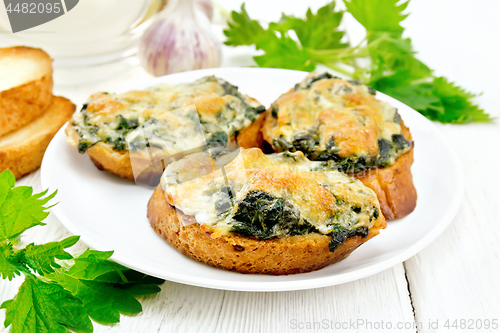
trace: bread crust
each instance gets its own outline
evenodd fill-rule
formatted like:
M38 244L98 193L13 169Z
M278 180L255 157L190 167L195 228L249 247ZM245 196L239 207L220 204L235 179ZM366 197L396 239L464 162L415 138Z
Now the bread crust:
M46 148L59 129L70 119L76 108L74 104L68 99L61 97L54 97L53 102L42 116L33 122L25 126L20 129L5 136L0 139L0 171L8 169L14 174L17 179L34 171L40 167Z
M278 275L283 275L301 273L317 270L347 258L360 245L377 235L381 229L386 227L385 219L380 218L370 230L368 236L364 238L358 235L348 239L332 253L328 247L331 237L317 233L264 240L259 240L234 234L226 235L212 238L211 234L203 230L193 217L185 215L179 210L169 204L161 187L157 187L149 201L147 215L153 229L181 253L194 259L212 266L242 273L252 273Z
M21 57L28 57L38 62L39 67L38 71L43 74L29 82L23 84L0 92L0 137L14 131L31 122L42 115L52 103L53 96L52 95L53 82L52 77L52 60L48 54L41 50L24 47L14 47L10 48L0 49L0 58L7 57L14 59Z
M396 163L390 166L351 175L361 181L375 192L379 200L381 209L384 216L387 221L403 217L409 214L415 209L417 201L417 194L413 182L411 168L414 160L413 155L414 146L410 150L396 159ZM403 122L401 123L402 133L408 140L412 140L410 132Z
M141 179L135 179L129 153L127 150L121 151L114 150L109 144L100 142L85 150L91 160L98 169L118 176L127 179L139 181L147 183L151 185L156 184L155 180L159 178L163 172L163 168L153 166L148 173L141 174ZM248 127L240 131L236 139L237 143L244 148L257 147L262 144L262 138L260 132L263 120L262 114L257 120ZM70 145L77 147L80 138L79 135L70 123L65 131L68 137L67 140ZM150 159L143 159L134 157L134 162L146 166L150 165ZM234 142L234 136L229 142Z

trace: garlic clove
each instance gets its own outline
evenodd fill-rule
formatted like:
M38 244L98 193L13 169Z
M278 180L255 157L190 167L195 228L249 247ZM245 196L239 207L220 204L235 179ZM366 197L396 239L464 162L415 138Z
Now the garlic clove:
M196 0L196 4L199 9L207 16L210 21L214 20L213 19L214 11L214 7L212 1L213 0Z
M211 25L207 18L196 10L195 0L171 0L165 9L159 13L156 21L146 30L139 43L139 57L144 68L150 73L156 76L160 76L184 71L207 68L220 67L222 55L221 44L211 30Z

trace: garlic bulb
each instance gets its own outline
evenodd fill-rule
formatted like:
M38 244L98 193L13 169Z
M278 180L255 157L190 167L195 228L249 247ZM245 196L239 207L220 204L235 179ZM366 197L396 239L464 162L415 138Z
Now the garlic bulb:
M139 57L144 68L150 73L157 76L198 69L218 67L221 62L221 44L213 34L207 17L195 8L195 0L170 0L165 8L158 15L157 19L145 32L140 41L139 48Z
M212 21L214 13L214 8L212 2L212 0L196 0L196 4L199 9L207 16L210 21Z

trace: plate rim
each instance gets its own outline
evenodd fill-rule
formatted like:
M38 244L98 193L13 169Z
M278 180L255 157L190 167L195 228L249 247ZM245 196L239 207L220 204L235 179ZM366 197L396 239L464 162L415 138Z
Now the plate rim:
M267 281L263 282L247 281L232 281L208 279L199 276L181 275L169 270L167 275L162 270L143 267L132 267L127 259L118 254L113 254L110 259L132 269L170 281L200 287L223 290L261 292L289 291L313 289L337 285L358 280L381 272L393 267L407 260L421 251L439 237L451 223L458 212L463 199L464 189L464 171L457 154L447 139L434 123L407 105L387 95L377 91L377 95L381 95L390 103L402 104L414 113L422 121L426 122L426 128L432 130L433 134L438 136L453 161L449 162L456 167L458 177L454 181L458 190L453 192L451 203L443 217L421 238L400 252L383 260L349 272L335 274L335 278L332 282L332 276L319 277L297 281ZM160 83L167 78L186 75L186 73L210 73L222 71L282 71L300 73L306 76L308 72L283 69L265 68L223 67L184 72L164 76L141 81L130 85L128 89L118 91L126 91ZM94 242L91 238L81 233L78 228L64 212L61 205L57 205L49 209L66 229L74 235L80 235L80 241L94 249L103 249L102 245ZM49 188L49 180L48 161L55 148L57 140L66 140L64 131L68 123L66 123L56 134L50 143L43 158L40 177L42 188Z

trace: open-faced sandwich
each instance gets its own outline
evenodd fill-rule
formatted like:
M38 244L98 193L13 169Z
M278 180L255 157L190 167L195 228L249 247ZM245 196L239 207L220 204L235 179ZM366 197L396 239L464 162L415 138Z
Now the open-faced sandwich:
M411 135L395 108L385 102L376 99L374 90L355 81L347 81L334 77L327 73L320 75L312 73L288 92L279 97L266 112L266 117L262 130L264 140L263 147L264 151L285 152L302 151L309 160L323 161L322 168L334 168L347 173L359 179L377 194L383 214L387 220L403 217L412 212L416 205L417 194L413 184L411 166L413 162L413 144Z
M130 161L130 150L143 150L144 146L160 150L164 153L174 155L185 150L200 136L193 132L197 128L201 128L204 144L212 146L232 146L251 147L260 146L262 140L260 130L262 124L265 107L255 100L239 92L238 88L219 78L208 76L190 83L172 85L160 84L141 91L130 91L122 94L100 93L93 94L80 111L75 113L66 131L69 143L78 149L79 153L87 153L98 168L128 179L137 179ZM142 175L144 179L153 180L161 175L163 167L147 169L150 174ZM127 141L127 136L132 133L147 133L147 137L141 139L136 136ZM149 156L144 156L144 164L151 163ZM128 142L134 142L130 148ZM141 164L140 157L137 163ZM160 127L157 122L162 122Z
M264 155L259 148L232 151L214 150L190 155L168 165L162 176L161 182L148 203L148 217L153 229L182 253L192 258L213 266L244 273L289 274L313 271L344 259L360 245L379 233L386 225L376 194L360 181L336 170L324 171L320 162L310 162L301 152Z

